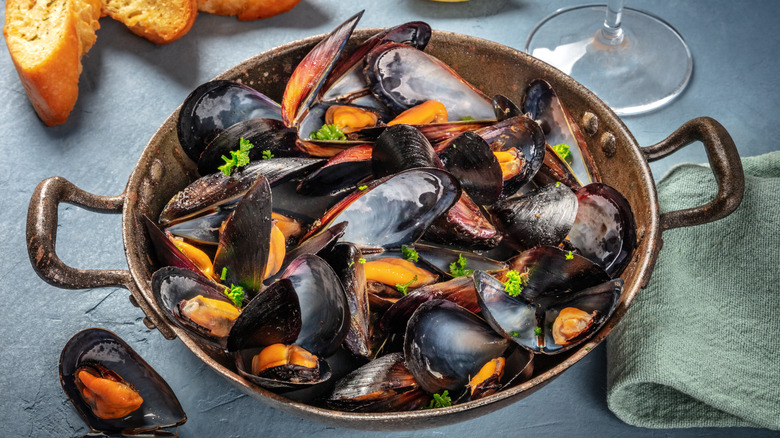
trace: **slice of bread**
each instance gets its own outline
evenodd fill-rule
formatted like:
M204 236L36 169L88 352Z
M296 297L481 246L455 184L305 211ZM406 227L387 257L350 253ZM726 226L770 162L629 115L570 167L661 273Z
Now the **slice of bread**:
M232 16L237 16L238 20L246 21L272 17L290 10L298 4L301 0L198 0L198 7L199 11L217 15Z
M30 101L41 119L47 126L54 126L65 122L74 106L78 96L78 80L82 69L81 58L91 47L96 39L95 31L99 28L98 20L101 12L100 0L5 0L5 21L3 32L12 60Z
M103 14L123 23L134 33L156 44L164 44L169 43L185 35L191 28L197 16L197 0L103 0Z

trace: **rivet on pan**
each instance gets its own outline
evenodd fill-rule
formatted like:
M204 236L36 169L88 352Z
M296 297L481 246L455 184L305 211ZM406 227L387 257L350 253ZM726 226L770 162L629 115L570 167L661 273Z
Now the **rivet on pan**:
M158 159L154 159L150 167L149 175L151 179L155 181L159 181L163 178L165 171L165 167L162 162Z
M592 136L596 134L598 130L598 117L594 114L590 112L585 112L582 117L581 124L583 131L590 136Z
M131 303L134 307L139 307L139 305L137 301L133 295L131 295L130 294L129 299Z
M606 132L601 137L602 150L606 156L606 157L610 158L614 156L616 152L616 138L612 133Z
M156 326L148 317L144 317L143 322L148 329L152 330L156 328Z

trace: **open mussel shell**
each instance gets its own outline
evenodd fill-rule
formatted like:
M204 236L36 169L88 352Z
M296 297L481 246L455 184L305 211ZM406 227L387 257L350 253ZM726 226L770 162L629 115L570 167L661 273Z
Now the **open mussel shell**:
M222 225L231 215L233 205L223 209L218 207L215 212L195 217L184 221L178 222L165 228L165 231L177 237L183 238L190 242L197 244L215 246L219 244L220 229Z
M173 266L191 270L195 272L199 271L198 267L173 244L164 232L163 233L152 220L145 216L143 221L155 250L155 254L159 262L165 266Z
M475 375L487 361L504 354L510 344L508 340L498 334L485 322L470 312L449 301L441 300L433 300L421 305L412 316L407 325L404 343L404 354L408 368L422 388L430 393L439 393L446 389L452 394L459 394L463 391L471 376Z
M363 12L361 11L344 22L321 41L304 57L293 72L286 85L281 104L282 119L287 126L294 127L298 126L299 121L303 119L314 101L352 33Z
M258 161L263 159L263 154L270 154L274 157L299 157L304 158L310 156L307 152L299 148L297 143L298 137L297 131L292 128L288 128L279 120L264 118L254 118L241 121L221 131L204 149L198 161L198 171L202 176L217 172L219 167L225 164L224 156L230 158L230 151L238 150L242 138L254 145L248 152L249 161Z
M346 149L328 160L323 166L306 176L300 183L297 189L300 194L312 196L323 195L331 193L337 193L341 191L355 188L358 183L371 177L372 173L371 159L373 146L369 144L363 144Z
M302 328L301 308L297 294L291 282L284 279L274 283L250 300L234 323L226 340L226 350L231 351L266 346L277 343L288 344L297 339Z
M280 105L261 93L247 86L235 82L224 80L214 80L197 87L185 100L178 115L177 131L179 142L185 152L194 162L198 162L200 155L212 139L223 130L241 121L253 118L268 118L281 119Z
M336 409L357 412L408 411L422 408L431 397L420 389L414 378L405 365L403 354L396 352L380 357L364 365L336 382L334 389L326 401L328 405Z
M492 152L488 143L479 135L471 131L467 131L457 137L443 150L439 152L439 156L446 170L453 174L460 182L464 191L469 195L471 199L479 205L491 205L497 201L502 193L503 187L502 172L500 164Z
M572 228L578 211L577 197L568 186L561 184L551 184L522 195L503 199L492 208L493 214L508 240L521 250L527 249L540 245L556 245L562 242Z
M439 169L422 168L405 171L370 184L364 190L360 190L345 198L327 212L321 220L320 226L313 229L310 234L316 234L333 224L344 221L349 222L342 241L354 243L360 247L399 247L417 240L436 217L448 210L457 200L461 190L456 178L447 172Z
M182 314L181 309L182 301L192 299L199 295L207 298L221 301L232 304L224 293L225 287L205 277L196 271L174 267L165 267L156 271L152 277L152 289L155 300L165 316L176 325L182 328L202 341L217 349L224 349L226 338L214 336L209 329L200 326Z
M571 166L575 175L582 185L601 180L598 170L578 125L569 112L560 101L552 86L546 80L538 79L531 82L528 86L523 104L524 112L529 113L532 119L539 123L544 133L547 143L552 146L563 144L568 145L573 159Z
M214 261L215 272L225 272L225 284L240 285L250 297L257 293L263 286L262 282L265 276L266 264L269 258L272 223L272 209L271 190L266 178L260 176L254 184L236 206L231 216L225 223L220 237L220 241Z
M513 117L524 115L524 113L514 102L504 95L498 94L493 97L493 106L496 118L499 122Z
M522 346L532 351L539 351L537 336L534 331L538 325L536 314L536 308L534 304L522 296L513 297L507 294L502 283L487 273L477 270L474 274L474 280L479 304L482 309L482 314L493 329Z
M544 347L543 352L548 354L559 353L571 349L584 341L594 334L606 321L612 314L620 298L624 283L622 279L615 279L563 297L556 297L548 302L541 301L545 307L543 327L544 331ZM552 332L553 325L561 310L570 307L576 308L589 314L595 315L585 331L563 345L556 344Z
M442 274L450 276L451 271L450 266L458 260L460 256L467 260L466 266L470 269L477 269L487 271L498 271L506 269L508 265L504 262L498 261L479 254L474 252L457 250L453 248L427 243L416 243L413 248L419 253L420 258L433 267Z
M530 301L534 301L539 297L559 294L583 289L606 282L610 279L607 273L599 266L588 259L575 253L550 246L539 246L526 251L509 261L509 268L525 276L521 296Z
M316 255L306 254L297 258L285 269L282 278L290 281L297 295L300 305L302 326L299 334L294 344L299 346L319 357L328 357L336 351L346 336L350 325L349 305L341 283L333 269L322 259Z
M409 125L399 124L387 128L377 139L372 150L371 163L374 176L380 178L413 168L428 168L442 167L439 159L427 138L415 128Z
M471 117L477 120L491 120L495 118L490 99L467 82L448 66L436 58L413 47L401 44L389 42L376 47L367 55L364 73L374 94L394 111L400 112L429 100L439 101L445 106L450 120L460 120L466 117Z
M461 193L460 199L445 213L434 220L423 236L424 239L433 242L463 248L487 249L492 248L499 244L503 237L489 218L485 214L482 208L478 205L465 193Z
M289 364L276 367L263 374L263 376L256 375L252 373L252 361L254 356L262 351L262 348L252 348L238 351L235 355L235 362L237 371L242 377L259 386L270 389L279 390L292 390L304 388L322 383L330 379L332 374L329 364L324 358L318 356L316 371L299 366Z
M621 273L630 260L630 256L636 245L636 227L632 210L628 202L621 194L611 187L601 183L593 183L582 188L576 194L579 205L577 215L569 235L569 239L578 250L580 254L598 264L613 278Z
M337 243L333 248L322 254L323 259L331 266L342 283L349 308L350 319L349 328L343 346L355 356L368 359L371 354L369 324L369 302L364 264L359 262L363 256L361 252L355 245L348 243Z
M178 426L185 423L187 418L176 396L162 377L137 354L130 346L114 333L100 328L91 328L75 334L65 346L60 357L59 370L60 380L64 391L91 430L106 433L118 433L135 434L154 431L159 429ZM94 363L107 368L133 386L143 399L141 407L124 418L116 419L101 419L94 414L89 405L85 402L76 385L76 372L79 368L94 366Z
M575 191L581 188L582 184L574 174L572 169L567 162L562 159L552 148L548 143L545 148L544 159L541 167L532 180L539 186L542 186L559 182L563 183Z
M172 197L163 209L158 220L163 227L202 215L232 208L243 197L259 176L263 176L269 181L269 185L273 187L297 176L307 173L325 162L321 159L305 158L273 158L275 159L253 161L246 166L228 176L220 172L216 172L202 177L193 182Z

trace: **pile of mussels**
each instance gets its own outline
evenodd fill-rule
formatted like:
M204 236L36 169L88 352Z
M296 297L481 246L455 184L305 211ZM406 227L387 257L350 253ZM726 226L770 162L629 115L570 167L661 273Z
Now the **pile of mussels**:
M153 274L154 297L170 321L188 331L214 354L235 361L235 371L254 384L280 392L313 387L320 389L310 403L350 411L400 411L428 407L434 395L447 391L453 403L475 400L529 379L535 356L560 354L584 341L606 322L620 299L624 281L618 278L636 244L634 217L627 202L616 190L597 182L583 186L580 181L599 180L580 131L549 84L540 79L529 84L520 106L503 96L486 97L439 60L423 51L432 33L427 23L410 22L377 34L346 55L340 55L361 14L337 27L302 60L287 83L281 105L241 83L219 80L200 85L184 102L178 120L179 143L203 175L171 199L156 222L146 221L162 268ZM217 169L246 141L250 141L249 164L227 175ZM337 140L313 140L310 134L326 124L339 126L345 138ZM571 166L551 148L566 143L573 157ZM236 303L226 295L241 287L246 295Z

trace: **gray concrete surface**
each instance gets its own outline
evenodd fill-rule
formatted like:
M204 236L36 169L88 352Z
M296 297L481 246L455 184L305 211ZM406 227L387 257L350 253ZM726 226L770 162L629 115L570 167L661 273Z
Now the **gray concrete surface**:
M71 291L48 286L33 273L25 247L25 221L29 199L38 181L59 174L85 190L105 196L121 193L140 153L155 130L197 85L251 56L284 43L328 31L360 9L367 9L359 27L384 27L412 20L427 20L433 28L478 36L520 49L533 24L556 9L584 1L480 0L453 4L419 0L380 1L332 0L303 0L292 12L270 19L251 22L201 14L189 35L171 44L158 47L130 33L121 24L102 18L97 43L85 58L78 102L67 123L50 129L40 123L28 101L6 50L0 50L0 206L0 437L44 437L77 436L88 431L62 391L58 378L58 357L68 338L87 327L103 327L120 335L166 379L179 398L190 420L177 430L181 437L318 436L353 436L380 435L328 427L277 411L234 389L201 362L178 341L168 341L142 324L143 313L129 304L126 290L113 288ZM647 115L623 119L642 146L660 141L685 121L704 114L715 118L729 130L744 157L780 149L780 90L777 79L780 68L780 34L776 33L780 1L627 1L628 5L652 11L674 25L689 43L695 59L694 75L687 91L670 106ZM627 426L606 408L606 362L604 348L599 347L546 388L514 405L475 420L438 429L382 434L389 436L735 436L778 436L769 430L728 429L649 430ZM95 269L126 268L118 215L100 215L62 204L57 246L60 257L71 266ZM674 163L707 161L701 146L694 145L652 166L656 179Z

